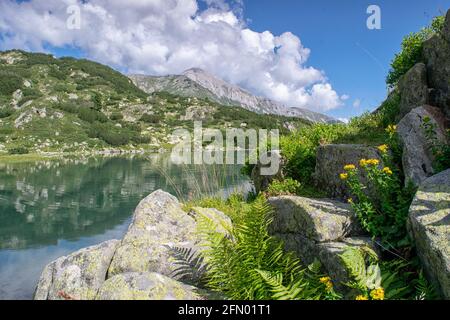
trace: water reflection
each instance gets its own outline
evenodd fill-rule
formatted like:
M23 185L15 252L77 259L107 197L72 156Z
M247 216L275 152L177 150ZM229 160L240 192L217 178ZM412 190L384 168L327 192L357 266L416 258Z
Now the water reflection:
M176 166L170 162L168 156L156 155L149 157L68 159L64 160L14 164L0 164L0 298L30 298L36 281L44 265L55 258L88 245L92 245L108 239L120 238L126 230L134 208L143 197L158 189L163 189L183 199L195 197L202 193L228 193L234 190L247 190L249 186L247 180L241 176L237 166Z

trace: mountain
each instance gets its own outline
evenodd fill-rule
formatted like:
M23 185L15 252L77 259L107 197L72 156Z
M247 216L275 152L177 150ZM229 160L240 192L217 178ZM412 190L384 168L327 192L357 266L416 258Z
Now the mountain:
M212 93L186 76L156 79L152 85L155 89L149 94L140 89L126 76L104 65L89 60L66 57L58 59L50 55L13 50L0 53L0 155L7 153L14 154L52 152L74 152L112 149L140 149L157 150L162 147L168 148L175 143L171 137L173 130L180 128L192 129L194 120L202 120L204 128L253 128L280 129L282 133L309 123L300 119L273 115L257 114L240 107L223 106L219 101L215 101ZM172 94L160 91L171 87Z
M266 98L256 96L237 86L230 84L219 78L199 68L192 68L184 72L180 75L160 76L131 75L130 77L137 86L147 93L151 93L157 91L163 91L187 97L192 96L204 99L209 99L220 104L230 106L240 106L252 112L263 114L272 114L299 118L314 122L319 122L332 123L338 121L328 116L305 109L292 107L287 107L282 104Z

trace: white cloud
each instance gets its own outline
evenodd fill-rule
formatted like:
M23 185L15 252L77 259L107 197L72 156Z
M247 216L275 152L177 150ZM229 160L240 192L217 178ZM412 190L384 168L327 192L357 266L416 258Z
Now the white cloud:
M58 47L73 46L80 48L89 58L127 70L131 73L163 74L176 74L193 67L199 67L257 94L280 101L289 106L303 107L318 111L330 110L342 105L342 101L349 98L345 95L340 97L331 86L323 72L306 64L311 51L303 46L299 37L289 32L274 36L270 31L256 32L248 28L243 19L243 0L226 1L222 0L202 0L208 8L201 11L196 0L91 0L83 4L76 0L51 0L43 1L31 0L26 2L0 1L0 49L22 48L28 50L43 51L46 45ZM69 30L66 26L68 5L77 3L81 6L81 30Z
M361 100L359 99L355 99L353 103L353 107L355 108L359 108L361 104Z

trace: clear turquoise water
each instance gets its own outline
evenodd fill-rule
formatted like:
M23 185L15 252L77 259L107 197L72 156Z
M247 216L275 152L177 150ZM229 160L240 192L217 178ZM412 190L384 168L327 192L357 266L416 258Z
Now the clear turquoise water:
M183 199L193 198L202 193L209 193L224 196L234 191L245 192L251 188L247 179L240 174L239 166L178 166L171 163L168 156L157 155L149 157L125 158L93 158L82 160L67 159L63 160L14 164L0 164L0 299L31 299L39 276L45 265L56 258L87 246L94 245L109 239L120 239L128 227L133 211L140 200L157 189L163 189Z

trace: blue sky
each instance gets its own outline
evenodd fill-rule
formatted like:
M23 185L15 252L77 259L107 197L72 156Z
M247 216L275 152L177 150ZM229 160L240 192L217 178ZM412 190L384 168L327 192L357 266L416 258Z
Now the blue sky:
M357 0L343 0L339 1L327 0L316 1L292 0L275 1L267 0L245 1L245 17L252 20L248 26L257 31L270 30L276 34L281 33L288 30L299 36L305 46L311 49L311 55L307 63L325 71L330 82L339 93L346 93L351 97L343 107L326 112L336 117L350 117L375 108L383 101L386 95L385 77L389 69L390 62L394 56L400 49L401 40L408 33L419 30L428 24L434 16L444 14L450 7L450 0L430 0L426 1L412 0L375 0L371 1ZM366 9L371 3L379 6L381 10L381 30L369 30L366 26ZM352 106L355 99L360 99L361 105L358 109Z
M386 96L385 78L394 54L399 51L402 38L407 34L418 30L429 23L434 16L445 13L450 7L450 0L372 0L320 0L316 1L294 0L173 0L167 1L147 0L126 2L117 0L98 0L82 1L82 30L66 30L67 6L76 0L19 1L1 0L0 5L0 49L19 48L34 51L47 51L59 56L84 57L107 64L121 71L154 74L179 73L190 67L201 67L252 92L292 105L309 108L339 118L348 118L376 108ZM369 30L366 25L368 16L366 12L368 5L378 5L381 10L381 30ZM101 11L107 12L110 16L106 18Z

